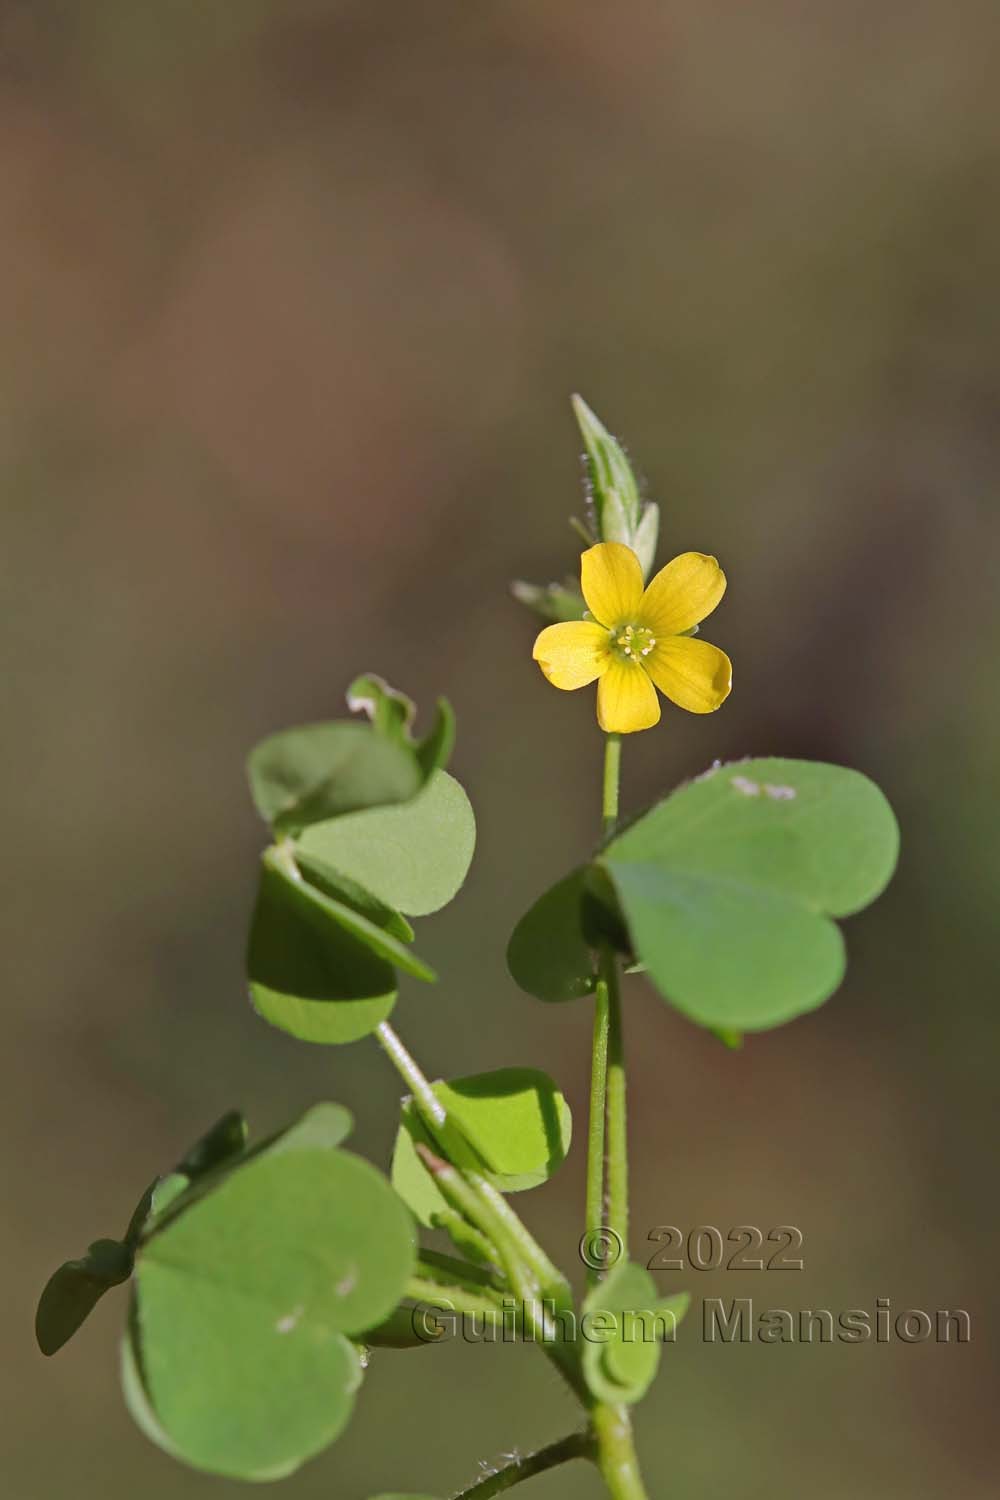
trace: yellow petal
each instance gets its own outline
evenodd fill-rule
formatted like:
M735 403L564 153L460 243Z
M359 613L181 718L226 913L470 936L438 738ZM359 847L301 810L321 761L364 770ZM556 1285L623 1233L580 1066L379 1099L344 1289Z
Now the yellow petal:
M609 633L603 626L587 621L572 621L554 624L541 631L534 644L533 654L547 680L559 689L570 690L587 685L604 672L610 659Z
M642 624L648 626L656 637L681 634L700 622L715 609L725 592L726 578L715 557L695 552L687 552L673 559L653 577L643 595L640 612Z
M581 587L588 608L594 619L611 629L622 623L634 622L643 594L642 570L635 553L623 543L598 543L583 553L581 561Z
M660 720L660 705L653 685L642 666L613 658L598 684L597 715L600 727L608 733L628 733L649 728Z
M730 692L732 683L732 668L728 656L716 646L697 638L678 636L658 643L644 663L646 670L659 689L678 706L695 713L707 713L718 709Z

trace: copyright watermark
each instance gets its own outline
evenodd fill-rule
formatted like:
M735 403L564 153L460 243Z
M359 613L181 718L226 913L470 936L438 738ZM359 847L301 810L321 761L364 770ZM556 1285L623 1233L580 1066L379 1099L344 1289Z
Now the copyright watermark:
M604 1226L598 1226L584 1232L579 1242L578 1251L581 1260L589 1269L606 1271L616 1264L624 1255L624 1246L622 1238L614 1229Z
M411 1311L411 1324L414 1335L421 1343L436 1343L458 1338L470 1343L498 1343L533 1342L545 1345L583 1342L603 1345L615 1340L625 1343L672 1343L676 1340L677 1320L670 1308L617 1310L599 1309L578 1314L571 1308L559 1306L551 1299L520 1301L508 1295L498 1300L495 1310L460 1311L444 1292L438 1299L419 1302Z
M656 1225L646 1235L647 1242L658 1246L645 1262L647 1270L803 1270L804 1262L800 1254L803 1244L803 1232L795 1225L785 1224L766 1229L744 1224L723 1230L713 1225L703 1224L686 1231L672 1225ZM610 1226L596 1226L585 1231L578 1243L579 1258L590 1270L608 1271L622 1259L626 1251L621 1235Z

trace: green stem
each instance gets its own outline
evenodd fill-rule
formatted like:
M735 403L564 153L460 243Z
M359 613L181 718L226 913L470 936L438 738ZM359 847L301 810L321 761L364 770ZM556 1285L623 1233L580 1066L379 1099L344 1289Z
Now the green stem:
M584 1431L570 1436L529 1454L515 1457L494 1472L483 1476L455 1495L452 1500L465 1500L468 1496L478 1500L487 1500L536 1475L575 1459L592 1459L596 1456L592 1433Z
M496 1247L504 1273L519 1304L518 1311L526 1337L538 1343L586 1407L592 1400L581 1371L578 1351L573 1341L566 1341L561 1312L572 1310L571 1292L567 1282L531 1238L527 1230L496 1190L472 1173L461 1172L419 1143L416 1149L443 1196L478 1227ZM540 1256L543 1262L540 1275L536 1259Z
M462 1285L479 1294L500 1296L508 1289L502 1277L455 1257L421 1246L418 1252L418 1269L420 1274L435 1281Z
M602 948L595 1000L590 1126L588 1148L586 1221L588 1233L605 1226L619 1236L621 1251L628 1254L628 1181L625 1072L621 1005L617 956L608 944ZM636 1456L628 1407L595 1402L590 1405L591 1426L596 1446L596 1463L613 1500L648 1500ZM602 808L602 832L605 840L613 834L618 824L621 751L620 735L608 735L605 747ZM590 1272L594 1280L601 1274L599 1269Z
M481 1232L473 1228L457 1210L450 1208L435 1211L431 1218L432 1227L441 1229L449 1235L456 1247L472 1261L480 1265L495 1266L496 1250Z
M531 1270L537 1279L542 1295L566 1303L571 1301L569 1285L565 1277L534 1238L521 1219L509 1205L503 1195L478 1173L467 1170L464 1176L493 1215L493 1222L502 1225L504 1234L516 1249L517 1255Z
M635 1450L628 1407L599 1404L591 1412L591 1424L597 1451L597 1465L613 1500L649 1500L643 1483Z
M426 1303L433 1307L440 1307L443 1301L449 1304L452 1311L465 1314L482 1315L491 1320L500 1320L503 1310L500 1299L483 1292L457 1284L448 1284L423 1276L413 1276L407 1283L404 1294L407 1299L419 1303Z
M602 957L608 1000L608 1033L606 1098L607 1112L607 1224L619 1238L623 1249L627 1253L629 1224L626 1089L622 1015L617 958L609 948Z
M603 782L602 814L603 834L606 839L614 831L618 821L621 747L621 735L610 732L606 737Z
M422 1114L433 1124L442 1125L446 1122L446 1111L434 1092L428 1080L393 1028L384 1020L375 1029L375 1035L392 1063L409 1087Z
M596 985L588 1139L585 1214L585 1242L588 1284L593 1285L600 1279L602 1236L604 1221L604 1166L609 1009L608 985L601 977Z
M557 1298L564 1287L569 1292L565 1279L500 1193L479 1174L471 1170L456 1168L418 1147L425 1163L436 1177L446 1197L486 1238L487 1243L501 1245L483 1219L498 1227L502 1237L531 1270L543 1295ZM386 1054L410 1088L419 1109L429 1125L441 1127L447 1123L447 1114L424 1074L395 1031L387 1022L381 1022L374 1032Z

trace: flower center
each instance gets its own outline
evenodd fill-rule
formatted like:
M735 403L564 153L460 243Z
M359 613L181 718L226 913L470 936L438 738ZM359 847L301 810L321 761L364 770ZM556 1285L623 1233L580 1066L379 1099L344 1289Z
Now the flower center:
M626 661L639 663L651 653L657 643L650 629L641 625L627 624L612 633L612 648L615 654Z

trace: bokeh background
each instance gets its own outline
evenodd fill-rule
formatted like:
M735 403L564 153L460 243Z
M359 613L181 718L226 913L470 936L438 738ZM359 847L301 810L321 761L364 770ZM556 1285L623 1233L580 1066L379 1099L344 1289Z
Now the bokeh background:
M296 1045L255 1018L243 994L242 949L261 836L243 784L243 753L266 731L342 711L343 688L359 669L377 669L425 703L446 691L460 718L455 766L479 811L478 855L466 891L420 935L444 983L405 991L395 1019L429 1070L444 1074L527 1060L551 1069L584 1119L589 1007L545 1008L517 992L504 971L505 937L531 898L589 848L596 829L600 748L590 693L556 695L529 661L533 624L506 592L515 575L543 581L573 569L581 474L567 397L578 388L626 442L663 512L662 559L688 547L718 552L731 584L709 634L735 658L736 690L722 713L703 721L674 712L626 747L625 805L633 809L718 756L781 752L862 766L888 790L905 833L900 874L885 899L849 924L850 976L827 1010L728 1053L633 982L627 995L637 1244L658 1225L797 1224L805 1235L802 1273L661 1273L662 1286L773 1306L967 1308L970 1345L708 1346L691 1318L637 1421L652 1495L984 1500L995 1491L996 1351L988 1334L996 1255L997 624L1000 146L993 2L532 0L426 5L318 0L6 0L0 12L0 481L3 509L3 860L5 1253L2 1470L11 1500L236 1496L238 1486L178 1470L134 1430L117 1395L118 1296L50 1363L32 1347L33 1301L52 1266L122 1224L146 1179L234 1102L264 1131L322 1096L352 1107L360 1148L387 1161L399 1088L371 1044L331 1051ZM534 1351L459 1346L377 1358L346 1438L284 1486L298 1500L409 1488L445 1494L473 1477L478 1459L555 1438L575 1420L567 1397ZM581 1130L570 1165L522 1208L572 1265L582 1192ZM532 1495L597 1497L599 1482L581 1465L533 1481Z

